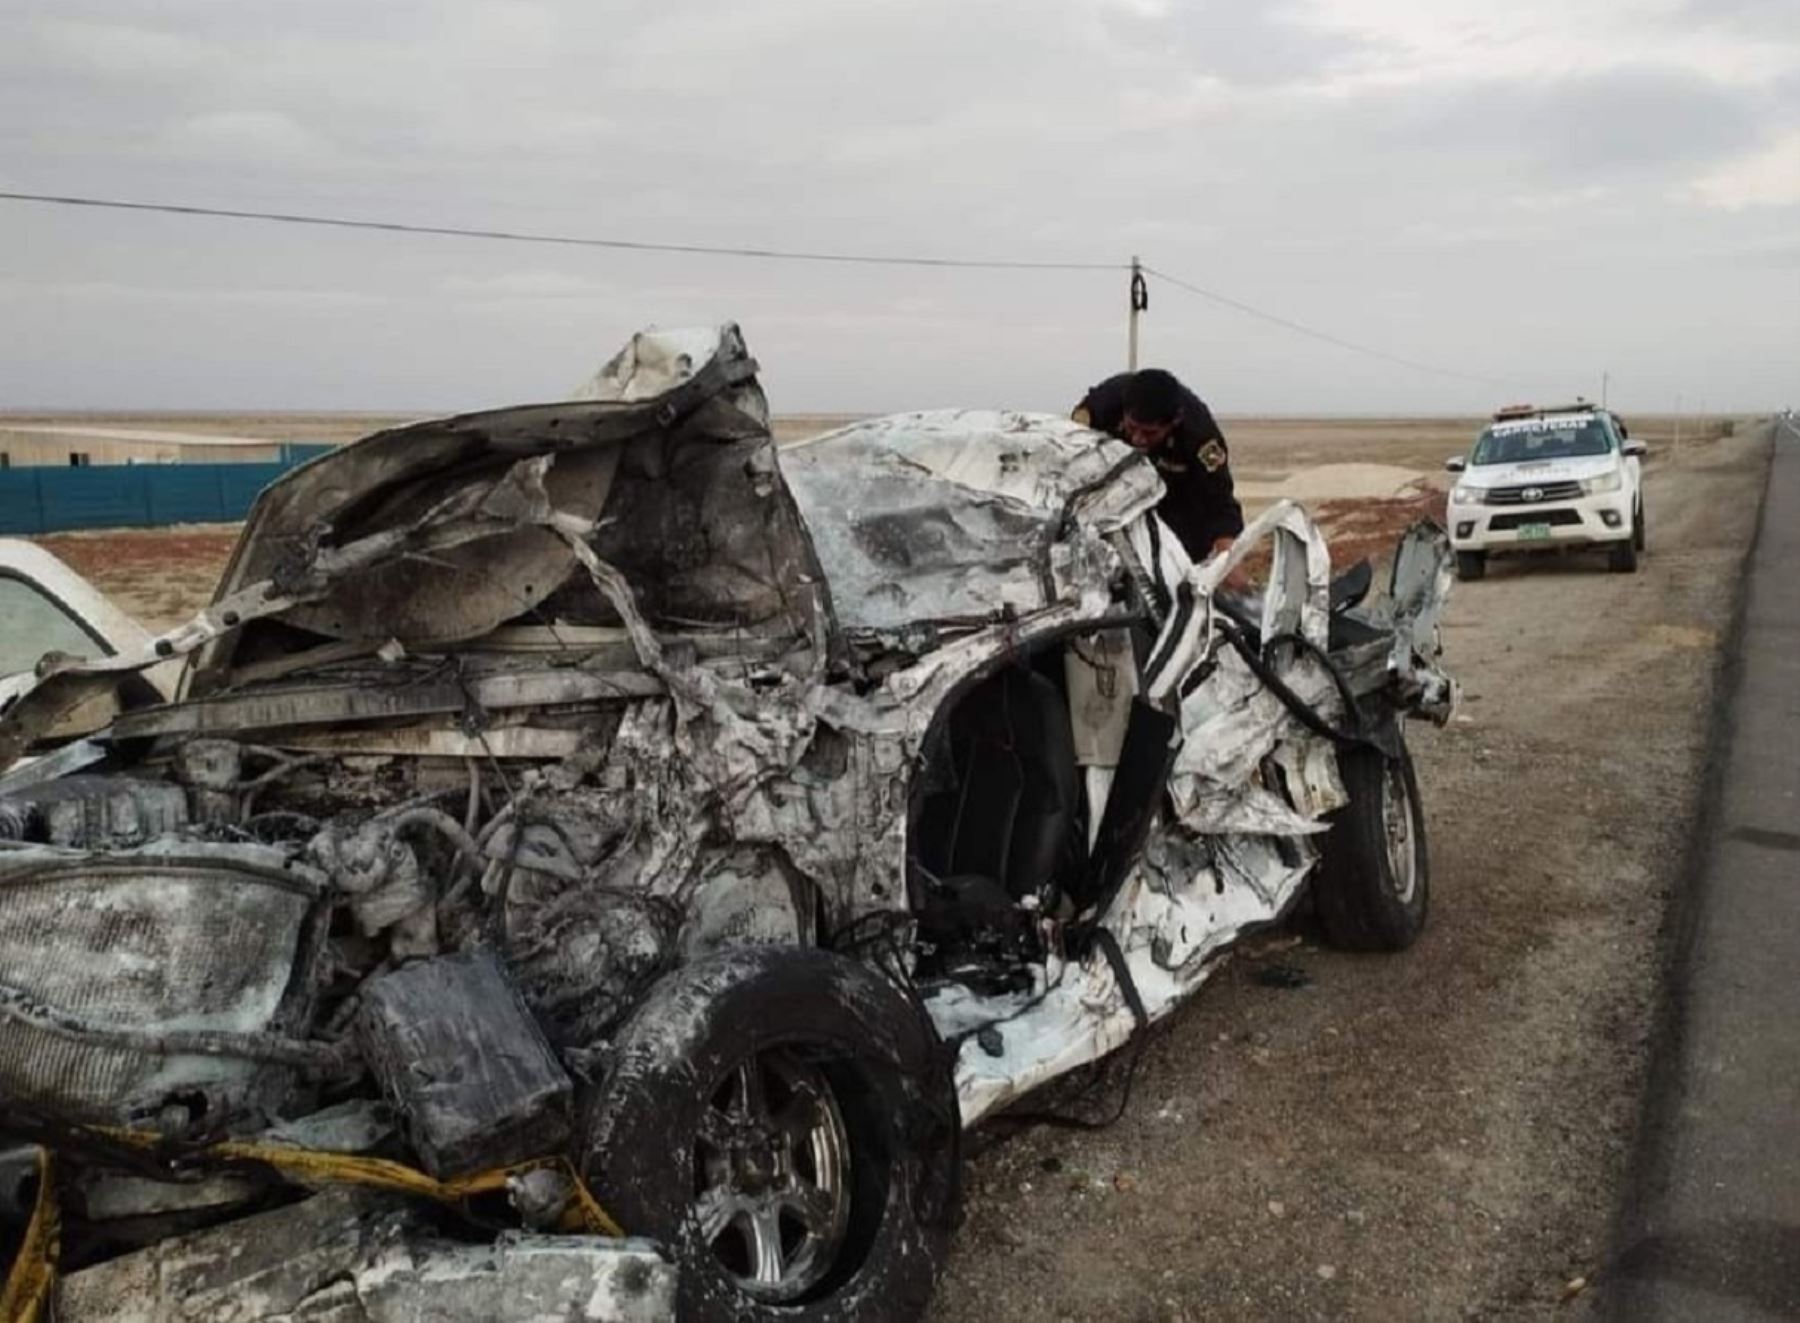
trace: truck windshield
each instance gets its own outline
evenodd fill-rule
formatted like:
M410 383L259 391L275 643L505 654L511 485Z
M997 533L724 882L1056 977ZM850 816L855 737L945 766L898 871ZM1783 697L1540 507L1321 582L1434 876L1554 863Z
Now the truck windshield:
M1471 455L1471 464L1478 466L1503 464L1607 454L1613 445L1606 425L1597 418L1562 418L1529 419L1492 425L1481 434Z
M47 653L58 652L80 657L107 656L111 651L65 606L37 584L5 572L0 572L0 677L30 670Z

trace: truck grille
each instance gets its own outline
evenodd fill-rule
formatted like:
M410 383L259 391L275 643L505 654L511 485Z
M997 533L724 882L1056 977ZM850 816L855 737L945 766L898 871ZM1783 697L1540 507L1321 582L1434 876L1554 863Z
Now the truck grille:
M1513 531L1527 524L1543 524L1553 526L1563 526L1580 525L1583 521L1578 511L1564 508L1560 509L1496 515L1490 520L1489 529L1494 532Z
M1560 481L1495 488L1488 494L1487 503L1493 505L1522 505L1573 499L1582 495L1582 483L1575 481Z

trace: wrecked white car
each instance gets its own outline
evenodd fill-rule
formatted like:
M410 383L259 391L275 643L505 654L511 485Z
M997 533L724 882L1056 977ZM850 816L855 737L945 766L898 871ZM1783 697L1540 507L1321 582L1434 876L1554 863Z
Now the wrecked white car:
M579 400L425 422L375 435L296 469L261 495L210 609L145 647L90 661L52 656L13 691L0 725L0 790L0 1134L16 1145L1 1206L18 1299L55 1300L57 1318L476 1318L909 1319L927 1306L956 1213L960 1129L1119 1046L1191 995L1235 937L1280 919L1309 889L1328 936L1355 949L1405 948L1425 921L1429 863L1405 720L1448 718L1456 689L1435 663L1449 549L1441 529L1417 526L1399 544L1385 594L1365 605L1368 574L1333 588L1325 543L1300 508L1282 503L1255 521L1228 555L1195 567L1152 515L1161 480L1135 451L1062 419L1008 413L924 413L872 420L780 451L742 338L719 332L639 335ZM186 664L172 701L95 703L128 678L178 657ZM1249 600L1216 590L1237 562L1268 551L1267 587Z

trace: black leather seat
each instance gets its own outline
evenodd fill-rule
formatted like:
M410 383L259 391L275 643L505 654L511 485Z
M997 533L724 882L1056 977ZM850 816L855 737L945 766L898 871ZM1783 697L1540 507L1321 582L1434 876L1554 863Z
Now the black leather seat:
M1066 701L1060 689L1047 678L1023 667L1009 667L964 697L952 717L938 782L916 820L914 853L937 878L981 878L1000 885L1013 899L1075 884L1085 860L1086 815Z

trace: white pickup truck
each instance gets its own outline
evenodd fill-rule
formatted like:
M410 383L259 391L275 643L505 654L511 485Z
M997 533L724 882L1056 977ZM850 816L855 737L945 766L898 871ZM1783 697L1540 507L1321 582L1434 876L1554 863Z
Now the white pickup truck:
M1446 469L1460 476L1449 497L1448 521L1459 579L1482 578L1489 554L1593 546L1607 548L1611 570L1633 573L1646 542L1640 460L1647 447L1629 439L1624 423L1609 410L1582 403L1550 410L1522 407L1502 410L1481 433L1468 456L1448 459Z

